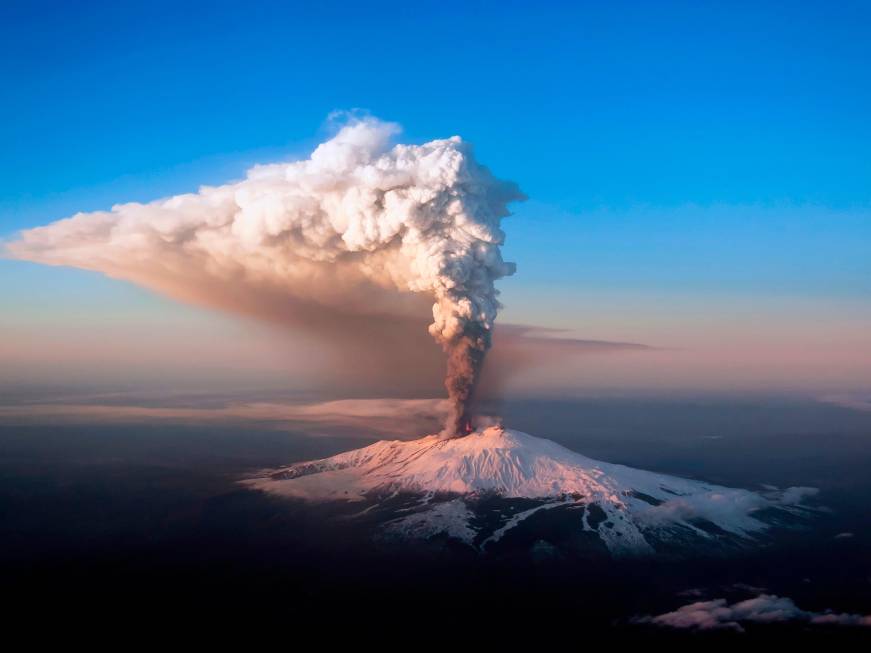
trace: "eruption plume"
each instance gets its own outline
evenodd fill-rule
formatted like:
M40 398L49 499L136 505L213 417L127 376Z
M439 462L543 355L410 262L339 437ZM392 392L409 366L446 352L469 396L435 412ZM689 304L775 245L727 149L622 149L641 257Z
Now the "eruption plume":
M414 298L428 295L433 303L429 332L448 355L446 385L452 408L444 433L447 437L464 433L470 421L469 406L487 350L499 306L494 281L514 272L514 264L503 262L500 250L505 235L499 226L510 202L524 198L515 184L498 180L474 159L471 147L457 136L420 145L390 144L399 126L369 118L350 121L331 139L318 146L307 160L252 167L244 180L151 202L115 205L111 210L81 214L24 232L5 249L17 259L89 269L137 283L180 300L267 318L292 314L297 325L324 332L358 323L361 317L372 316L415 325L421 304Z

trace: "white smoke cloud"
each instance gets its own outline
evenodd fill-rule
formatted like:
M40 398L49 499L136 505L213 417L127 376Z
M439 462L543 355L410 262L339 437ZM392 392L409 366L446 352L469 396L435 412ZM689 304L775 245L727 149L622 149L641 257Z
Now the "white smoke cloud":
M499 250L505 236L499 226L510 202L524 198L515 184L499 181L475 161L470 146L457 137L416 145L390 145L400 128L396 125L369 118L350 121L333 138L318 146L308 160L254 166L244 180L151 202L115 205L110 211L84 213L26 232L6 247L11 256L25 260L90 269L146 286L181 300L269 318L291 319L314 330L355 328L361 315L413 323L421 317L418 296L428 297L432 308L429 332L448 354L447 388L454 407L446 432L454 434L466 412L499 307L494 281L514 272L514 265L503 261Z
M745 627L741 624L752 623L766 624L792 621L800 621L817 625L871 626L871 616L845 613L836 613L831 611L815 612L800 609L791 598L767 594L761 594L757 597L730 604L724 598L696 602L683 606L674 611L655 616L636 617L632 622L682 629L709 630L732 630L743 633Z

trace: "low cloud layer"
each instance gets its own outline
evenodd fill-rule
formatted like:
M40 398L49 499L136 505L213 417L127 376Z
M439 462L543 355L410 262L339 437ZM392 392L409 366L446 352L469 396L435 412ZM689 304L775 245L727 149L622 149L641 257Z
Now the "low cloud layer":
M820 398L821 402L826 403L845 408L862 412L871 412L871 396L867 395L843 394L829 395Z
M99 403L44 404L0 406L0 421L73 421L118 423L161 420L190 423L254 422L315 435L326 433L333 435L341 434L368 437L387 435L406 437L436 432L449 412L450 404L446 399L350 399L307 403L293 402L231 402L219 407L210 402L203 406L152 406Z
M655 616L636 617L633 622L639 624L645 624L680 629L703 630L730 630L738 632L744 632L746 624L768 624L790 622L802 622L814 625L871 626L871 615L863 615L844 613L837 613L830 610L816 612L800 609L791 598L762 593L757 597L729 604L725 598L695 602L681 607L674 611Z

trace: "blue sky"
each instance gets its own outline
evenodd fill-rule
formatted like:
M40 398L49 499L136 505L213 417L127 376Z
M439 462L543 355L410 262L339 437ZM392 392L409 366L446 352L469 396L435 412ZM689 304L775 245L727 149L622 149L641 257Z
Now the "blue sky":
M340 3L246 2L151 2L5 2L0 10L0 144L0 237L83 210L104 209L120 201L147 200L239 177L249 164L305 155L327 134L326 118L333 110L359 108L404 125L404 140L417 141L457 134L474 143L478 157L501 177L516 180L531 199L508 224L507 258L518 261L518 276L504 283L508 316L525 321L535 311L552 324L572 322L563 299L604 295L640 305L638 297L704 308L705 297L722 296L764 309L779 301L822 302L809 312L831 311L830 303L864 307L871 287L871 99L871 3L527 2ZM172 304L86 273L0 260L0 301L17 322L60 319L70 311L173 312ZM613 321L593 329L603 338ZM525 309L546 302L546 311Z
M637 204L809 202L841 207L867 204L871 165L866 154L871 132L867 119L871 93L867 70L871 52L866 29L871 13L867 4L747 3L553 3L373 3L371 7L317 2L318 8L293 3L86 3L3 3L3 81L4 203L40 199L50 194L105 184L127 175L150 175L195 161L270 148L305 147L330 110L360 107L403 124L410 139L461 131L502 174L520 179L533 197L576 209ZM178 178L179 186L197 180Z

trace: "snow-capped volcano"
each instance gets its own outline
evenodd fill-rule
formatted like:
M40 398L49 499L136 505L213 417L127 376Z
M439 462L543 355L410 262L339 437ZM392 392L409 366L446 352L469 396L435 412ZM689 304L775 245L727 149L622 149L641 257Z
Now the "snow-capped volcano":
M398 536L427 538L444 534L484 550L538 512L558 510L571 514L580 530L597 535L611 553L653 553L656 541L698 539L748 539L767 528L774 517L805 512L800 499L816 492L811 488L768 489L765 494L719 486L597 461L576 453L552 441L493 426L450 440L433 435L410 441L386 441L321 460L299 463L244 481L247 486L283 496L313 501L354 501L371 503L364 512L382 508L391 514L382 524L386 533ZM483 520L477 510L486 499L505 499L497 513L495 519ZM511 499L531 500L519 505ZM396 504L396 497L408 499Z

